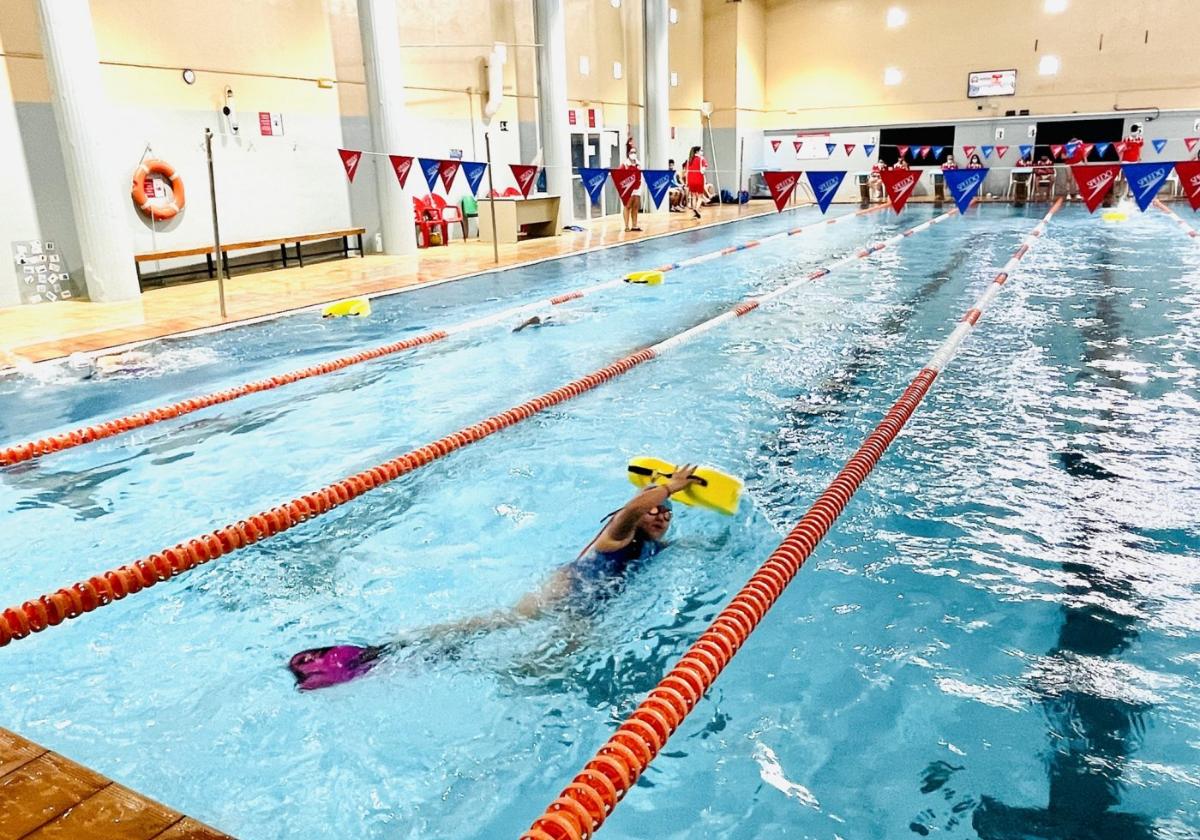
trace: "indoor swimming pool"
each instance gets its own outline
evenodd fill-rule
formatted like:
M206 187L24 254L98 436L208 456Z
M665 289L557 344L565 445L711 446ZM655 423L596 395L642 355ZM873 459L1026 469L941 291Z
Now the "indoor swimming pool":
M277 536L0 650L0 723L238 837L517 838L687 648L812 503L1047 210L1046 206L979 206L817 279L660 357ZM1110 224L1071 204L1060 210L807 565L610 819L602 837L985 837L1194 838L1200 831L1200 496L1200 247L1158 210ZM550 321L516 333L508 321L0 470L1 609L234 522L504 411L943 212L917 204L826 226L810 207L375 299L371 318L322 320L311 311L241 328L148 344L162 365L151 373L84 380L64 363L0 379L0 445L14 443L273 375L596 283L811 224L803 233L669 272L661 286L626 285L544 310ZM624 465L637 454L713 465L746 481L737 516L676 506L671 545L606 596L450 647L415 645L351 684L301 694L285 665L296 650L336 643L370 644L513 604L581 550L610 510L631 496Z

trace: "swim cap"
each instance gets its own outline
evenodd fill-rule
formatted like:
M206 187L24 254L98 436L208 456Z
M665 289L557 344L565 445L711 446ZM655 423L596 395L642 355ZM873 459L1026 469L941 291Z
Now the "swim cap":
M353 645L339 645L327 647L310 649L297 653L290 659L288 667L296 678L298 688L303 691L336 685L352 680L366 673L374 667L383 651L383 647L365 647Z

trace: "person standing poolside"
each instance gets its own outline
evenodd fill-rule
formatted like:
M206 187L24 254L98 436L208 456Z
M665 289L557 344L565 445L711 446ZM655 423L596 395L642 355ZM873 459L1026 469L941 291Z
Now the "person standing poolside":
M701 215L697 207L707 200L705 173L708 164L701 154L700 146L692 146L685 164L686 182L688 194L688 205L694 214L694 218L699 219Z
M639 189L631 192L622 209L622 213L626 232L641 232L642 228L638 227L638 216L640 211L641 195ZM624 169L640 169L637 153L632 138L628 138L626 146L626 157L624 163Z

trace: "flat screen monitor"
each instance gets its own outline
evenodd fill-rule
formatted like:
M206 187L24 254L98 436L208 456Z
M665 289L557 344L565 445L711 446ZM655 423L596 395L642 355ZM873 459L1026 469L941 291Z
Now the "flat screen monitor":
M968 97L973 98L1015 95L1016 76L1018 72L1014 69L1008 70L982 71L971 72L968 77Z

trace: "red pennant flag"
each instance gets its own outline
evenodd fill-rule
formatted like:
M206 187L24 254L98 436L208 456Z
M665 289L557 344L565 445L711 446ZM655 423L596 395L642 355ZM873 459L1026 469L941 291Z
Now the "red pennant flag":
M524 198L528 198L533 185L535 181L538 170L537 165L510 164L510 169Z
M358 168L362 155L361 151L343 149L339 148L338 152L347 175L349 181L352 183Z
M782 172L768 171L762 174L766 181L777 210L782 211L793 193L801 173L797 171L786 171Z
M635 191L641 187L641 171L636 168L624 168L610 169L610 174L622 205L626 204Z
M460 167L460 161L456 160L439 160L439 173L441 181L447 193L449 193L450 189Z
M1200 161L1181 161L1174 164L1180 179L1180 185L1188 199L1193 210L1200 210Z
M781 145L781 140L771 140L770 143L773 152L777 152Z
M803 141L795 140L793 144L796 154L799 154L801 150L803 145Z
M1114 148L1117 153L1119 158L1123 158L1126 149L1128 145L1126 141L1118 141L1113 144Z
M856 147L856 144L848 143L844 145L845 152L847 156L851 155Z
M999 158L1003 158L1011 146L1003 145L999 145L995 147Z
M968 158L975 154L977 147L973 145L964 145L963 150L964 156Z
M921 158L926 158L930 155L931 148L930 146L920 146L918 152Z
M879 174L884 184L893 207L898 214L902 210L915 187L920 175L919 171L899 169L895 170L883 170Z
M1089 211L1093 212L1111 190L1116 181L1121 166L1115 164L1075 164L1070 167L1082 198Z
M1198 143L1200 143L1200 137L1187 137L1189 138L1184 138L1184 140L1187 150L1189 153L1193 151Z
M412 156L390 155L388 157L399 183L401 188L405 187L407 178L414 159Z
M903 158L907 156L910 147L907 145L898 145L897 148L899 157Z
M1084 143L1082 149L1083 147L1083 159L1087 158L1095 147L1095 143Z
M1061 159L1062 155L1064 151L1064 146L1060 144L1058 145L1051 145L1050 148L1053 157Z

